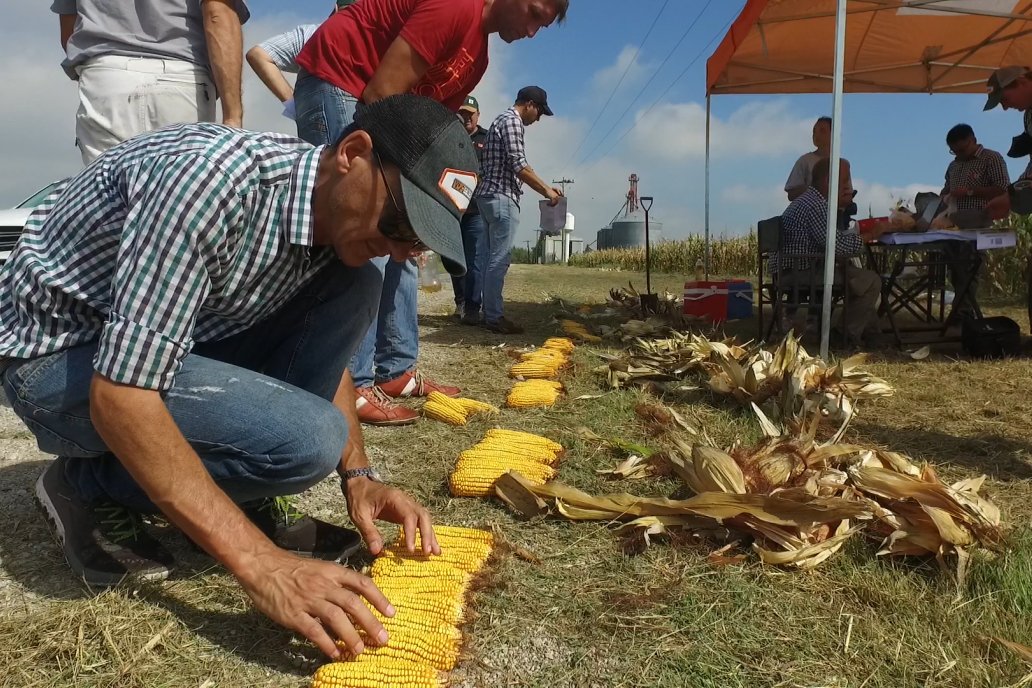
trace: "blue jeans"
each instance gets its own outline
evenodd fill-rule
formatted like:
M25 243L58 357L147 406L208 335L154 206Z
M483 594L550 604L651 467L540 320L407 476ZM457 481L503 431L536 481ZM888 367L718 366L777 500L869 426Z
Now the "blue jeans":
M467 271L463 278L463 291L464 315L479 315L483 300L484 277L483 266L486 259L487 244L486 239L486 225L482 213L465 213L461 222L462 238Z
M502 295L505 277L510 264L512 246L519 222L519 206L509 197L499 194L489 194L475 198L486 226L486 248L483 256L479 263L483 281L483 298L484 320L488 323L494 323L503 317L503 302Z
M371 265L351 269L336 261L324 269L277 313L246 331L217 342L198 343L185 359L172 388L162 394L169 412L215 482L237 503L275 496L298 493L321 481L338 466L348 433L347 423L332 401L347 362L375 313L380 286L379 272ZM9 404L34 434L42 451L69 457L65 476L87 502L107 498L142 512L157 512L156 507L109 449L91 422L89 394L97 341L33 359L14 359L0 375Z
M373 259L383 276L382 292L380 298L381 310L349 365L356 387L368 387L379 381L391 380L414 367L418 354L418 318L417 307L418 285L417 271L412 261L401 264L387 258ZM299 74L295 88L296 121L300 138L315 145L335 143L354 118L357 101L354 96L302 70Z
M356 97L308 73L301 69L296 80L294 95L298 136L302 139L314 145L333 144L338 140L345 128L351 124L354 118L357 102Z
M367 387L376 383L390 381L415 367L418 351L418 315L417 308L418 286L418 271L414 261L410 260L400 263L387 256L370 261L382 272L383 278L379 310L349 366L356 387Z

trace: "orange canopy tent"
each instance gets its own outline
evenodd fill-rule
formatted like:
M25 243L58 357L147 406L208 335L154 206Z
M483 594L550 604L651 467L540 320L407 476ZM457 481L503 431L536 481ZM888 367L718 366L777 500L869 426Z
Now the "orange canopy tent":
M1032 0L848 0L846 14L844 85L845 92L888 93L984 93L986 81L993 70L1004 65L1032 65ZM771 94L832 92L836 0L749 0L707 64L707 94Z
M705 232L709 244L710 97L715 94L770 94L833 93L833 130L831 158L839 159L842 93L986 93L986 81L993 71L1003 65L1032 65L1032 0L749 0L707 63L706 181ZM834 193L829 200L829 244L826 258L821 353L826 356L830 323L830 305L837 203ZM837 189L838 165L832 165L830 186Z

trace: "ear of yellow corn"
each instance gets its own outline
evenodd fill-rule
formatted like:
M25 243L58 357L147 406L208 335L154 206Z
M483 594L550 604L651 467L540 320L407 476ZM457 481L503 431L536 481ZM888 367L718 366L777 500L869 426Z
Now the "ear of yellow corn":
M563 332L573 339L578 339L582 341L593 342L600 342L601 338L591 333L583 323L567 319L560 320L560 326Z
M570 338L553 337L547 339L541 348L547 349L551 349L567 353L572 352L575 347L574 343Z
M557 349L552 349L542 348L520 354L519 361L536 361L545 362L558 361L565 363L568 359L566 353Z
M433 528L435 536L441 545L468 542L480 542L490 546L494 546L494 536L492 532L482 529L450 526L434 524ZM404 528L401 528L397 542L400 545L404 543ZM417 546L420 542L420 534L417 530L416 535Z
M512 470L517 470L532 484L542 484L554 478L556 474L554 467L562 451L562 446L546 438L523 432L494 429L489 431L481 442L460 454L455 467L449 477L450 492L456 497L489 497L494 495L494 485L498 478Z
M440 555L427 555L418 550L414 553L408 553L403 546L398 545L386 548L386 553L394 555L400 564L395 567L395 572L400 572L403 576L406 566L412 568L418 564L426 562L445 563L456 569L469 573L475 572L485 563L491 552L491 548L483 543L472 543L466 548L455 546L447 548L442 548Z
M498 413L499 409L489 404L471 399L451 398L439 392L433 391L429 394L423 408L424 415L428 417L454 425L465 425L469 417L476 413Z
M387 645L383 646L368 644L363 652L351 661L355 664L378 664L387 659L405 660L416 663L441 671L448 671L454 667L461 644L461 633L453 626L433 622L424 618L397 616L382 621L390 637ZM347 647L340 642L338 646L343 651L347 651Z
M506 400L507 406L514 408L525 408L541 406L552 406L557 401L561 387L558 383L551 384L546 380L528 380L515 383Z
M542 445L558 454L563 451L562 445L555 441L545 437L531 433L499 428L494 428L487 431L484 442L493 441L505 442L517 447Z
M452 400L468 411L467 414L482 413L496 414L500 412L498 408L488 403L466 398L456 398Z
M442 545L442 555L429 557L420 553L410 554L404 548L404 533L376 559L371 570L372 579L396 609L395 616L388 618L369 607L389 632L389 642L385 647L368 643L361 654L346 661L327 664L318 670L312 682L313 688L435 688L446 685L441 672L454 668L462 643L462 635L456 626L464 619L464 600L471 574L483 566L492 551L494 540L492 533L483 530L436 526L435 533ZM416 533L417 550L421 539Z
M524 361L513 365L510 369L510 376L515 378L534 379L545 379L554 377L558 375L560 371L560 365L555 361Z
M557 453L543 447L539 448L530 447L519 449L504 448L500 446L489 446L482 443L470 449L463 451L459 456L460 462L473 461L480 459L495 461L514 461L522 463L527 462L539 463L546 465L554 465L557 460Z
M389 657L379 656L377 661L360 661L336 662L324 665L318 669L312 683L312 688L382 688L386 686L396 686L400 688L443 688L445 683L436 668L423 664Z

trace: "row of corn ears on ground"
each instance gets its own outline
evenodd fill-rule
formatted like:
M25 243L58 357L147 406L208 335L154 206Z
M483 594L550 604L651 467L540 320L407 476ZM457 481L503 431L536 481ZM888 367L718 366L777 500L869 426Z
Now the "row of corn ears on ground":
M368 644L361 654L348 660L326 664L318 669L312 681L312 688L431 688L445 685L445 674L455 666L462 644L462 634L458 627L464 622L468 593L475 578L486 566L495 545L493 535L488 531L435 525L435 533L441 547L441 555L432 557L408 553L404 546L404 534L372 564L370 576L395 608L396 614L388 619L369 606L389 633L389 643L383 646ZM417 532L416 549L420 551L420 540ZM346 645L340 644L341 651L347 651Z
M369 645L360 656L322 666L313 679L312 688L367 688L393 686L420 688L445 685L445 673L455 666L462 643L461 625L471 581L484 567L494 547L493 534L481 530L434 525L443 554L431 558L403 550L403 536L374 562L369 575L397 610L390 620L369 607L384 625L391 639L386 646ZM489 430L481 442L461 454L448 482L454 496L487 497L494 495L494 485L499 477L514 469L538 485L555 477L555 467L563 451L561 445L547 438L524 432L496 428ZM575 344L568 338L549 338L540 349L524 353L510 371L517 381L506 403L512 408L554 405L563 386L554 379L567 364ZM454 425L463 425L475 414L498 414L499 408L476 400L451 397L432 391L422 409L425 416Z
M575 346L570 338L553 337L548 339L540 348L520 354L519 361L511 366L510 376L517 379L506 400L506 405L513 408L549 407L555 404L564 387L557 379L561 372L569 363L569 355ZM471 417L477 414L499 414L499 409L491 404L467 398L450 398L438 392L431 392L423 408L424 416L457 426L465 425Z

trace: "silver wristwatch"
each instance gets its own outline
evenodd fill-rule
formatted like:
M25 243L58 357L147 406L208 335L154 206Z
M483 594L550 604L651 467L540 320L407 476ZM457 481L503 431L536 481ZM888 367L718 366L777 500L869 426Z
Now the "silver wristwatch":
M359 477L367 477L371 480L376 482L383 483L384 481L377 471L371 467L365 467L361 468L346 470L341 473L342 480L346 482L351 479Z

